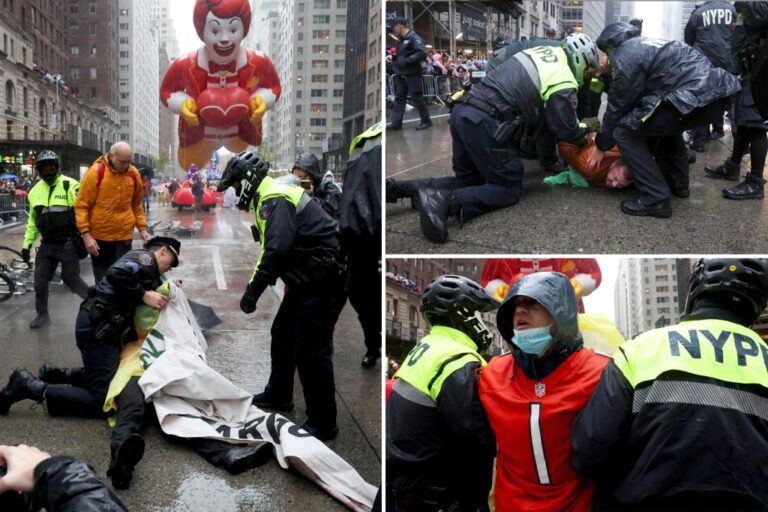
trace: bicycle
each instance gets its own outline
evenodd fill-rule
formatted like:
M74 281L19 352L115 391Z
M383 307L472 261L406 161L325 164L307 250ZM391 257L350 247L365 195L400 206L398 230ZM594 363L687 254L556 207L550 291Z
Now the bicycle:
M31 260L29 264L24 261L20 252L8 247L0 246L0 303L9 299L14 295L21 295L34 290L34 264ZM50 281L54 284L58 285L63 284L59 271L55 269Z

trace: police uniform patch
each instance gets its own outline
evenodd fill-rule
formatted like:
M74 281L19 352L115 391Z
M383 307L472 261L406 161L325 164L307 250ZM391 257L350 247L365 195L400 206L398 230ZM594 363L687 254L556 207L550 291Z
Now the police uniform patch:
M262 204L259 210L259 214L260 218L264 220L268 219L272 212L274 208L274 203L270 201Z
M138 259L140 264L144 266L151 266L153 262L152 255L148 252L141 252Z

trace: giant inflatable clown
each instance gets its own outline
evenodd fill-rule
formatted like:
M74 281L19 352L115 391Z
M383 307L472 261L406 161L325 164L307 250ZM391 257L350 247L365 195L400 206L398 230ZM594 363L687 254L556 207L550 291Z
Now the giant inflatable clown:
M250 145L260 145L262 137L261 120L267 110L272 108L280 95L281 89L278 76L270 59L261 53L241 46L242 41L249 31L251 16L250 2L246 0L196 0L194 8L194 27L205 46L173 62L164 76L160 92L161 102L179 116L179 145L178 156L181 167L186 171L193 163L201 168L206 164L214 150L221 145L235 153L243 151Z

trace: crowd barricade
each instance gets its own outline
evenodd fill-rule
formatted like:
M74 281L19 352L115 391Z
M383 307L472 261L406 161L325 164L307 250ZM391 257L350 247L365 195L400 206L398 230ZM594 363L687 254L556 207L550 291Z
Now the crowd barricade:
M393 102L395 97L395 90L394 86L393 75L387 73L386 78L386 101Z
M443 104L444 104L443 100L440 97L438 90L437 77L433 75L426 75L422 77L424 97L426 101L436 100Z
M451 94L461 88L462 79L458 78L446 76L438 76L436 77L438 93L439 97L445 97Z
M29 208L28 197L25 195L16 195L12 193L0 194L0 225L14 217L18 220L22 220L28 218Z

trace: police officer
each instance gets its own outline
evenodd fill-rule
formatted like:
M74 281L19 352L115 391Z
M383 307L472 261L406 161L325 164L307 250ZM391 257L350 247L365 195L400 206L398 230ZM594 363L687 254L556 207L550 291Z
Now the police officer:
M635 199L621 201L621 209L626 215L665 217L672 216L670 196L689 197L688 157L682 132L710 119L722 110L729 97L740 89L738 79L725 70L714 68L702 53L678 41L665 41L640 37L637 28L627 23L613 23L604 29L597 41L598 47L607 54L614 70L612 83L602 127L596 138L597 148L588 161L589 166L598 165L607 150L617 144L631 173L633 181L642 195Z
M572 34L564 40L563 47L537 47L516 53L463 96L451 113L450 124L453 141L453 177L434 178L399 182L387 180L387 201L394 202L403 197L417 197L422 231L431 242L444 243L448 236L446 221L452 215L468 220L490 211L516 204L521 195L523 168L519 148L528 146L530 141L535 140L546 126L557 139L582 146L586 144L588 132L597 130L598 120L594 118L581 127L576 114L576 90L590 74L585 71L599 67L597 48L585 34Z
M381 355L382 340L381 295L382 282L381 277L382 244L381 183L382 160L381 156L382 126L381 121L353 139L350 145L350 156L344 172L344 189L342 193L339 225L347 266L347 291L350 303L357 313L363 332L366 351L361 363L364 368L374 368Z
M301 186L313 197L320 202L323 208L329 215L335 219L339 219L339 211L342 192L341 187L334 181L332 177L325 177L320 169L320 164L316 156L310 153L304 153L298 157L293 166L292 173L300 179Z
M768 301L768 259L731 258L701 260L696 263L691 276L684 320L679 324L649 331L622 345L606 368L592 398L575 423L572 436L574 469L602 485L605 510L763 510L768 500L765 462L768 458L768 380L768 344L750 327L764 310Z
M459 510L464 511L488 510L488 495L492 482L492 464L495 451L495 440L478 395L477 372L487 364L481 354L491 344L492 336L479 314L497 309L499 303L476 283L462 276L444 275L436 278L424 289L420 309L422 316L432 327L429 334L418 342L405 359L395 375L395 382L386 407L386 438L387 490L398 510L415 511Z
M83 367L78 369L65 369L43 366L38 379L25 368L17 368L11 376L8 384L0 393L0 415L6 414L12 404L24 399L46 402L48 413L53 416L68 416L96 418L105 416L103 406L110 383L119 365L123 344L136 339L133 323L135 308L142 303L160 310L167 302L167 297L154 290L161 285L161 275L177 265L181 242L170 237L157 237L147 242L147 248L130 251L112 265L81 306L76 320L75 333L77 345L82 355ZM108 473L119 486L126 485L133 468L143 455L144 441L140 435L131 435L121 438L119 431L112 444L112 458ZM125 409L118 411L118 424L122 415L130 412Z
M286 284L287 290L272 325L271 374L264 392L254 395L253 402L256 406L282 410L292 410L294 372L298 371L303 388L308 418L302 427L323 442L337 436L335 390L332 357L332 330L345 301L344 284L345 273L341 261L337 223L299 186L278 181L266 175L270 165L255 152L243 152L230 159L220 183L223 189L233 186L241 191L238 208L247 211L252 207L256 212L254 227L258 234L261 251L253 273L240 302L240 309L247 314L253 313L262 293L280 277Z
M398 130L402 129L402 123L407 97L410 97L421 118L421 122L415 129L421 130L431 127L432 124L426 104L423 97L422 64L426 59L426 47L421 37L413 31L408 28L408 20L402 17L398 17L391 20L393 34L399 39L396 49L393 66L393 80L395 91L395 98L391 121L387 125L387 130Z
M736 21L736 12L734 6L729 2L721 0L706 1L693 11L686 25L684 33L685 43L695 48L704 54L714 67L723 69L731 73L736 74L735 60L731 52L731 41L733 33L733 26ZM709 126L712 125L711 139L718 139L724 136L722 112L711 120L691 130L691 148L697 152L704 152L704 143L709 134Z
M49 283L59 263L62 265L62 279L71 290L82 298L87 297L88 287L80 276L79 258L77 246L83 243L76 228L74 216L74 206L79 187L78 181L61 174L59 160L57 154L50 150L43 150L36 157L35 168L42 179L29 191L30 212L21 254L25 262L30 263L30 250L39 233L43 239L36 255L34 281L36 318L30 322L30 328L37 329L50 323L48 304Z

